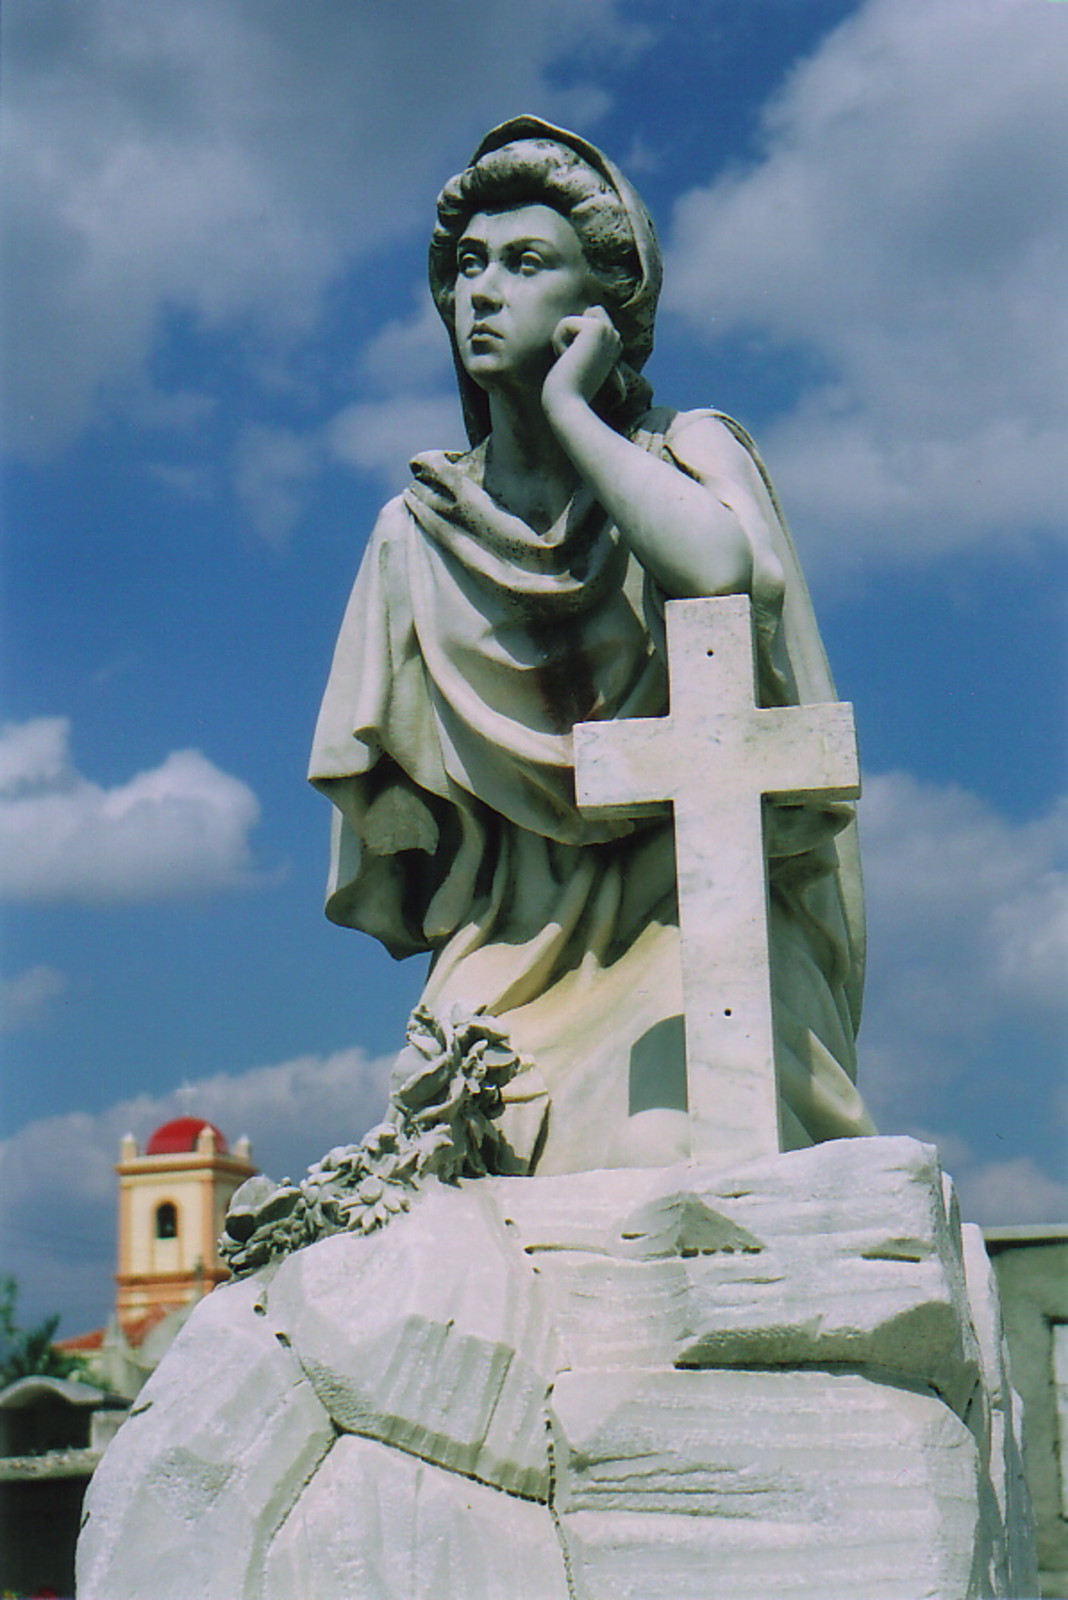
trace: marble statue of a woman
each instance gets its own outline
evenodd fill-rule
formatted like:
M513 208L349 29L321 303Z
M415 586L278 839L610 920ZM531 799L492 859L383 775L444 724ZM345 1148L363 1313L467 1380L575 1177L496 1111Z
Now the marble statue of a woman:
M431 289L452 341L472 449L416 457L411 485L380 514L340 634L315 738L310 778L336 805L328 917L378 937L394 956L432 954L422 1006L440 1016L458 1003L492 1014L525 1065L507 1088L502 1126L520 1167L545 1173L686 1159L685 1074L674 843L668 820L590 820L575 807L571 729L577 721L663 714L667 706L663 614L668 599L748 593L757 623L759 695L765 706L836 698L801 573L766 472L742 428L718 412L656 408L640 371L650 352L661 265L653 225L633 188L602 153L583 139L525 115L494 129L441 195L430 254ZM873 1131L854 1085L862 942L860 888L850 812L843 805L766 805L777 1064L787 1147Z
M853 1084L859 976L859 886L850 810L805 781L764 805L765 876L753 802L746 846L728 780L749 768L752 748L824 718L776 708L835 698L799 567L763 468L743 430L717 412L656 409L639 372L650 349L660 261L642 203L600 151L528 116L494 130L441 196L431 254L431 287L453 342L472 449L417 457L410 486L379 517L344 621L315 739L311 776L337 808L328 915L377 936L395 956L430 953L430 975L396 1066L387 1117L356 1144L333 1148L297 1183L251 1176L234 1195L221 1248L235 1280L202 1299L105 1454L89 1488L77 1561L80 1600L319 1600L320 1596L674 1600L701 1595L1016 1595L1037 1593L1012 1394L980 1230L963 1228L933 1149L905 1138L843 1138L873 1131ZM746 873L748 921L767 881L774 1052L767 1048L764 941L760 956L762 1092L774 1059L786 1153L736 1151L746 1122L730 1118L730 1043L685 1045L682 972L693 954L694 854L706 862L716 822L734 878ZM574 748L588 794L588 743L635 748L637 723L572 732L579 723L659 717L687 726L648 785L634 762L616 794L677 795L684 932L680 934L673 817L595 818L576 807ZM721 632L680 653L679 617L753 618L759 698L728 704ZM688 750L687 782L719 768L700 809L674 777ZM665 739L645 722L642 749Z

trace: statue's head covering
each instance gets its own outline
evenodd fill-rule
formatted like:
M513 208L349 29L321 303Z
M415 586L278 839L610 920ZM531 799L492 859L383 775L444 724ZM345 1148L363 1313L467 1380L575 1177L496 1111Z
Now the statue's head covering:
M465 417L472 444L490 431L487 395L465 373L455 347L453 305L457 244L471 216L481 210L499 210L542 202L561 212L577 231L588 266L603 291L602 302L623 342L623 357L617 369L621 381L605 404L605 415L618 426L648 406L652 391L638 375L652 350L656 308L662 275L660 251L653 223L636 190L603 152L582 137L530 115L520 115L491 130L480 143L467 167L446 184L436 204L438 219L430 246L429 272L432 295L452 339Z

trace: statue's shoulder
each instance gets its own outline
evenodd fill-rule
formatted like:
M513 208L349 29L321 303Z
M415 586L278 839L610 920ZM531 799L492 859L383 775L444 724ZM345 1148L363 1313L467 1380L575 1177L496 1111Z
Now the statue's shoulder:
M642 419L634 440L671 458L685 471L704 481L738 478L749 479L755 474L764 474L759 455L751 438L741 424L724 412L711 408L702 408L680 411L658 406Z
M642 415L629 434L632 439L653 448L663 443L670 449L684 440L701 447L718 450L729 455L740 449L752 456L756 456L756 448L750 436L740 423L726 413L714 408L680 410L658 405Z
M415 456L410 463L411 478L407 486L384 505L378 515L368 545L368 551L390 562L401 557L413 524L425 519L428 511L441 510L453 503L469 483L480 483L485 451L483 446L467 451L427 451Z
M685 442L690 446L718 452L726 458L736 457L739 451L750 457L756 456L756 448L750 436L740 423L726 413L713 408L700 408L691 410L675 412L665 435L668 445L674 447Z
M374 531L376 536L385 537L397 532L406 525L410 513L406 503L406 491L402 491L387 501L378 514Z
M367 543L368 557L373 552L378 559L386 559L391 562L398 557L405 547L407 534L411 521L411 513L406 497L406 490L389 499L379 512Z

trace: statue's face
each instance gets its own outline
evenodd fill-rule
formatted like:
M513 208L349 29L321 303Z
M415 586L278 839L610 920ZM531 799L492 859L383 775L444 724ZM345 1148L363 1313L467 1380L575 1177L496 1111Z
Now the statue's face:
M560 319L585 312L599 297L574 228L561 214L544 204L533 204L502 212L476 213L458 243L454 319L457 346L465 371L484 389L541 384L553 360L552 337Z

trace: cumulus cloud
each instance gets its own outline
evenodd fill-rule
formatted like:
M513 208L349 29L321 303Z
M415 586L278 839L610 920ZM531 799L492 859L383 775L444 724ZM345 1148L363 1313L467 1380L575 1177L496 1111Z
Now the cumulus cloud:
M466 449L467 441L459 403L454 393L437 396L402 392L345 406L322 426L302 433L292 428L253 424L241 430L236 456L236 492L253 531L276 548L284 544L302 517L307 491L324 468L336 462L374 479L380 491L398 493L410 479L409 462L417 452L431 448Z
M4 8L6 237L9 244L6 339L11 441L40 454L72 438L103 402L145 405L153 394L148 363L166 313L189 318L200 330L241 330L276 350L314 327L325 288L420 222L441 178L441 151L464 153L491 122L529 104L563 120L590 120L606 108L603 94L574 73L567 88L552 84L549 68L562 55L571 63L637 47L640 35L617 16L616 0L545 0L519 5L510 0L397 0L389 6L352 5L342 0L183 0L183 5L145 5L139 0L13 0ZM206 398L192 394L167 398L195 414Z
M319 469L324 454L318 430L303 434L286 427L251 424L242 431L237 446L235 487L237 495L255 532L275 547L282 545L292 531L302 513L305 488Z
M801 353L811 378L792 407L762 429L762 444L795 519L806 524L806 548L835 553L836 561L914 559L986 539L1062 529L1068 437L1068 317L1062 285L1068 230L1068 185L1054 153L1068 144L1068 35L1060 8L1037 0L869 0L797 67L766 111L763 155L683 197L674 216L666 302L695 329Z
M68 978L60 970L44 964L37 964L11 977L0 980L0 1031L9 1034L40 1026L46 1021L52 1005L68 988Z
M375 480L377 489L396 494L409 480L408 463L417 452L433 448L465 449L467 440L452 370L450 344L427 289L423 285L415 296L411 314L387 321L361 350L355 376L361 391L371 397L345 405L324 423L304 429L252 423L242 429L237 440L235 490L253 531L277 548L285 542L300 520L308 490L322 471L337 463Z
M334 416L325 429L324 442L329 457L364 473L374 475L385 489L397 493L409 480L408 463L415 454L428 449L467 449L467 439L454 379L448 337L425 286L417 294L412 314L386 323L362 351L359 374L364 385L379 392L376 398L351 403Z
M1068 1184L1049 1177L1028 1156L1010 1160L986 1162L969 1162L954 1168L952 1173L959 1192L963 1217L986 1226L1015 1226L1033 1224L1068 1225Z
M1047 817L1016 824L961 787L926 784L905 773L890 773L869 780L861 812L870 930L869 1002L860 1044L864 1087L882 1125L913 1129L947 1093L966 1083L997 1028L1014 1028L1024 1047L1064 1030L1068 963L1068 878L1063 863L1065 805L1058 805Z
M15 1272L23 1284L22 1310L26 1319L63 1310L63 1331L73 1333L103 1322L111 1308L117 1210L117 1185L113 1169L122 1136L131 1130L142 1146L158 1125L186 1112L213 1120L232 1142L244 1133L250 1137L256 1164L276 1178L299 1175L332 1145L358 1139L381 1115L387 1101L388 1059L372 1060L355 1048L323 1056L311 1054L237 1074L218 1073L165 1096L136 1095L95 1114L81 1112L38 1120L0 1144L0 1194L3 1198L3 1270Z
M107 790L77 772L70 753L70 722L56 716L0 727L0 892L19 900L139 901L200 893L256 881L247 837L259 818L259 802L245 783L223 772L197 750L174 751L157 767Z
M415 297L415 306L410 316L389 320L363 349L360 359L361 374L388 393L405 392L442 387L452 372L451 348L446 330L427 288L421 285Z
M20 724L7 723L0 734L0 794L9 799L36 792L64 786L70 779L69 736L69 722L60 718L36 718Z
M467 449L467 441L459 405L455 396L427 397L400 395L377 401L355 403L343 409L330 423L327 436L334 457L365 472L375 473L387 486L397 492L409 480L408 463L413 455L428 448Z

